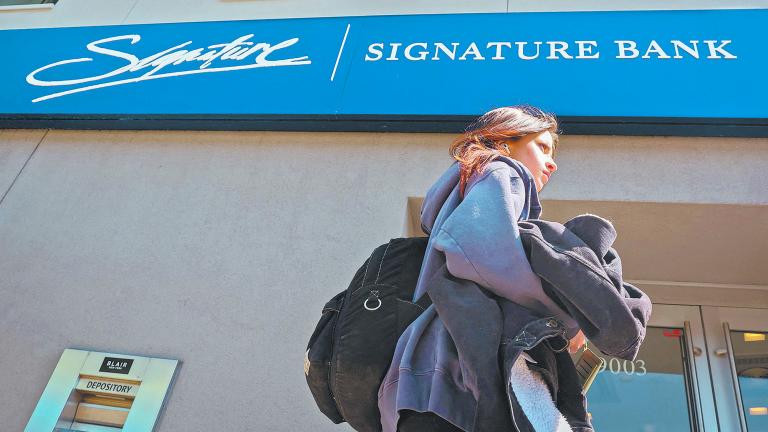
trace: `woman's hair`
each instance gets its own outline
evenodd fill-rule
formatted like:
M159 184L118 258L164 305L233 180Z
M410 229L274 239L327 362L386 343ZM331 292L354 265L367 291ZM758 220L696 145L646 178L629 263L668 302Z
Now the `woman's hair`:
M536 107L524 105L497 108L482 115L473 123L453 142L450 148L450 155L460 163L460 196L464 196L467 181L474 172L480 172L493 160L500 155L509 156L509 149L505 141L516 141L526 135L548 131L552 134L553 142L556 148L558 141L558 124L554 115L547 113Z

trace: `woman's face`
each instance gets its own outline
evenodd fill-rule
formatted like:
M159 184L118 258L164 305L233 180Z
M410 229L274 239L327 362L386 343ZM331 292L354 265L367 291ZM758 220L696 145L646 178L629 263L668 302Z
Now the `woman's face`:
M558 169L553 159L554 144L552 136L549 131L544 131L539 133L526 135L522 137L517 141L509 141L510 156L523 164L532 174L535 182L537 191L540 192L548 181L553 173Z

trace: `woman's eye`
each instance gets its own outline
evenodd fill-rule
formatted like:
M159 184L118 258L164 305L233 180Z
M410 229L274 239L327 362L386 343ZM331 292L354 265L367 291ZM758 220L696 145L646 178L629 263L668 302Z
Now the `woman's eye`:
M549 151L550 147L544 144L539 144L539 145L541 149L545 154L549 154Z

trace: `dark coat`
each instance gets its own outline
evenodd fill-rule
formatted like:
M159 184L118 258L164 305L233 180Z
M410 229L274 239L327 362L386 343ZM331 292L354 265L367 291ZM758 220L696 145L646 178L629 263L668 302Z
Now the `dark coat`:
M574 431L587 432L592 430L575 368L567 352L564 323L552 318L539 316L524 307L492 294L473 282L453 277L444 267L429 280L427 291L455 344L461 364L462 380L472 381L478 406L474 432L507 431L534 432L530 424L517 403L514 393L507 385L512 364L524 349L538 362L533 368L542 374L560 411L566 418ZM545 289L579 324L590 342L605 353L625 359L633 359L643 339L651 310L651 300L637 288L622 281L620 258L611 246L616 237L615 228L606 220L593 215L582 215L562 224L541 220L519 221L521 238L533 271L541 278Z
M589 341L606 354L623 359L634 359L645 334L646 327L651 311L651 302L647 295L632 285L623 281L621 261L617 252L611 247L617 235L613 225L608 221L598 216L588 214L575 217L563 224L541 220L527 220L519 223L521 238L533 271L542 279L543 289L576 319Z

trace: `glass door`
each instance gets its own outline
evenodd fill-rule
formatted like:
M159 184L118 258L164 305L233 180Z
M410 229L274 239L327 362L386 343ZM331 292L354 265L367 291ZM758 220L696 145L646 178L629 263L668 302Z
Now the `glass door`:
M605 355L590 345L590 349L606 360L605 369L599 373L588 393L588 412L597 431L650 432L717 431L718 427L708 363L705 353L706 349L705 338L700 308L696 306L683 306L654 304L652 316L644 343L634 361L622 360Z
M761 309L701 306L709 348L707 353L712 369L712 380L714 387L721 431L768 432L768 340L768 310Z

